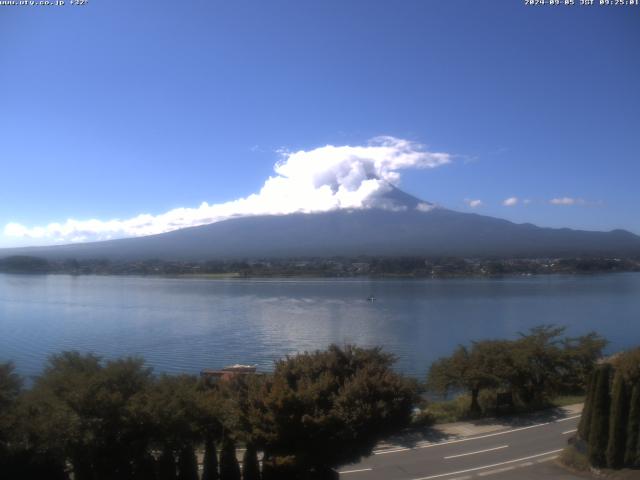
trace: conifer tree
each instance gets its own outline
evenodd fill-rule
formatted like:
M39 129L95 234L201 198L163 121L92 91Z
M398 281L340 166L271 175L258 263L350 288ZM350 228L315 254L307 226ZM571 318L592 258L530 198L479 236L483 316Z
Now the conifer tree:
M219 480L218 467L218 463L216 447L215 441L212 439L207 439L205 443L205 448L203 464L203 471L202 480Z
M596 388L593 403L589 436L588 453L588 457L591 464L596 467L601 468L606 466L606 453L608 442L610 405L610 395L609 390L610 384L611 368L611 364L606 364L599 368L597 377Z
M626 383L622 373L618 372L614 378L612 395L609 431L609 438L606 455L608 468L617 469L622 467L624 462L628 415L628 405L629 401L626 387Z
M257 451L255 447L252 443L248 443L243 458L243 470L242 472L243 480L260 480L260 473L258 460L257 455Z
M261 474L262 480L277 480L277 474L275 471L273 463L273 459L266 451L263 454L262 466L262 470Z
M220 460L220 480L241 480L241 474L236 454L235 443L228 436L223 442Z
M158 480L177 480L176 464L174 454L172 450L166 447L162 452L159 458L158 463Z
M590 373L586 394L587 393L584 404L580 421L578 428L578 434L581 439L588 443L589 439L589 433L592 414L593 406L593 401L595 394L598 370L597 369Z
M134 480L156 480L157 463L155 458L148 452L136 459L134 464L133 475Z
M640 384L635 384L632 389L629 412L627 431L627 439L624 460L625 466L638 466L640 459L637 454L638 448L640 441L639 435L640 429Z
M178 478L180 480L198 480L198 468L196 455L192 445L187 445L180 450L178 461L178 471L179 469Z
M636 451L635 460L634 464L636 465L640 465L640 435L639 433L638 443L637 443L635 451Z

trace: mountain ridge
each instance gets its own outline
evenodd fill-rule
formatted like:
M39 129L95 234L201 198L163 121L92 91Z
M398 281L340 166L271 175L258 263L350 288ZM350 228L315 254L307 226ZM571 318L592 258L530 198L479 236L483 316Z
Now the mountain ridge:
M393 186L382 199L383 208L340 210L318 213L301 213L239 217L201 226L189 227L155 235L104 241L53 246L0 249L0 258L13 255L30 255L57 260L69 258L131 261L150 259L185 261L243 258L270 258L357 256L366 255L389 256L413 256L519 257L608 256L640 255L640 237L625 230L618 229L607 232L541 227L528 223L519 224L503 219L472 213L457 212L421 200Z

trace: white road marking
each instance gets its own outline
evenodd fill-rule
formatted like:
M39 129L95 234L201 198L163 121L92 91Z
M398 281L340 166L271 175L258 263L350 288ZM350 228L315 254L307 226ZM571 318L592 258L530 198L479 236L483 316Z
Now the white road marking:
M450 459L462 457L476 454L488 452L502 449L507 448L510 446L508 445L504 445L496 447L482 450L478 451L448 456L444 457L444 459Z
M534 465L534 463L532 462L526 462L519 465L521 467L526 467Z
M501 473L507 471L513 470L517 467L513 466L509 466L511 467L506 467L494 470L492 470L485 472L479 473L478 476L484 476L496 474Z
M412 450L412 448L399 448L397 449L388 450L374 451L373 454L376 455L381 455L406 451ZM415 447L418 448L424 448L422 447Z
M371 468L363 468L365 469L348 470L344 471L340 471L337 473L342 474L347 474L363 472L370 471L373 469Z
M563 418L564 419L559 419L554 421L554 423L558 423L574 419L578 418L582 415L575 415L575 416Z
M577 432L577 429L574 429L570 430L562 432L562 435L564 435L572 433Z
M557 458L558 458L557 454L556 456L554 456L537 460L536 459L536 463L542 463L553 460Z
M412 480L428 480L454 475L462 474L471 472L481 470L497 467L513 463L520 462L553 454L558 453L563 450L561 449L551 451L511 460L494 464L471 468L469 469L446 473L417 478Z
M414 447L393 448L388 450L380 450L372 452L375 455L381 455L401 452L425 448L429 448L444 445L452 444L481 439L518 432L529 429L536 428L570 420L581 417L578 415L574 416L543 423L497 432L479 436L471 437L433 443L429 443L424 445L419 444Z

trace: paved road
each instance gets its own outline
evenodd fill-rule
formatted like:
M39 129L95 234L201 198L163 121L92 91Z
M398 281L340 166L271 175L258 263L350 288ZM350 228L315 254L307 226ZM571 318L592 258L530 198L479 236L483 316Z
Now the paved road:
M397 447L377 451L371 456L356 464L345 466L340 469L340 479L345 480L461 480L480 479L485 477L502 479L513 478L580 478L569 474L553 465L553 461L567 444L567 440L577 427L579 416L571 416L540 423L471 437L442 441L435 443L425 442L409 447Z

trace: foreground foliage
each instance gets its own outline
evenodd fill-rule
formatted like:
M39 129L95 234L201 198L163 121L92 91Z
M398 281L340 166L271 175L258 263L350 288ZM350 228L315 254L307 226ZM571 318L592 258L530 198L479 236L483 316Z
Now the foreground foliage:
M549 405L552 399L558 395L583 393L597 359L601 357L606 341L594 332L577 338L563 337L564 327L540 326L532 329L515 340L489 340L474 342L469 346L459 346L451 356L442 358L433 363L428 374L427 385L432 392L443 394L465 392L469 394L468 415L472 417L495 412L498 392L509 402L508 408L513 409L517 404L526 409ZM483 402L482 393L490 393L489 398Z
M287 479L334 478L332 467L368 455L379 440L409 424L416 395L416 383L390 370L395 358L377 349L332 346L328 350L301 354L277 362L273 374L262 376L250 375L213 383L188 375L155 377L140 358L125 358L105 362L93 355L65 352L51 357L43 373L29 390L24 390L12 364L0 364L0 470L3 478L34 478L69 479L72 473L74 480L146 479L197 480L199 476L196 453L204 450L203 479L231 480L270 478ZM240 468L236 451L238 443L246 445L243 474ZM264 454L264 466L261 473L258 460L259 451ZM221 446L219 460L216 445Z
M589 464L598 468L619 469L625 467L640 467L640 347L620 355L598 367L591 378L582 418L579 425L576 447L586 451Z

